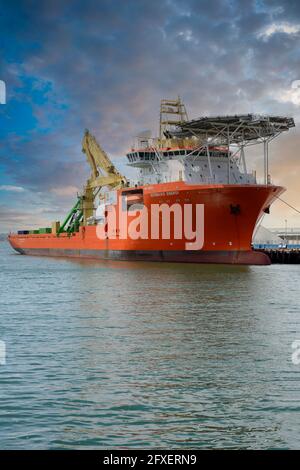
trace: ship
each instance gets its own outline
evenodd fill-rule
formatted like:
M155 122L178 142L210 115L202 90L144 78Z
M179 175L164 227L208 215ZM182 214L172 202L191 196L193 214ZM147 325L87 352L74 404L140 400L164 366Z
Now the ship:
M211 116L189 119L184 103L179 97L171 100L161 99L158 137L153 137L150 131L140 132L126 155L128 165L134 169L136 177L130 180L120 173L103 148L89 131L85 131L82 143L82 149L91 168L91 173L75 203L63 222L54 221L51 226L33 230L21 230L8 236L9 243L19 254L30 255L115 260L254 265L269 265L270 260L267 254L253 250L252 238L255 228L265 214L269 214L272 203L285 191L285 187L273 185L269 172L269 142L295 125L293 118L250 114ZM263 180L259 182L255 171L249 171L246 156L247 147L261 144L264 170Z

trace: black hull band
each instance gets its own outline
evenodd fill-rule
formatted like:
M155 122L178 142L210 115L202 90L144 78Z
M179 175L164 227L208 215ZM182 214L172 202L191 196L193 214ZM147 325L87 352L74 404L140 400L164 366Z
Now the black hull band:
M144 251L122 250L83 250L55 249L51 248L47 249L27 249L15 248L19 253L29 255L60 257L67 257L93 259L139 261L177 262L190 263L234 264L247 265L267 265L271 264L270 258L264 253L252 250L246 251Z

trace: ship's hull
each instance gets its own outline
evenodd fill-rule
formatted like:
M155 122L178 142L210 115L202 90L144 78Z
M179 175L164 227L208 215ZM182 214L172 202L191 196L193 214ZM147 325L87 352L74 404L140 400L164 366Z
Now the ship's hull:
M191 205L193 212L198 204L204 207L204 218L201 227L203 234L203 242L199 249L191 249L188 240L184 236L180 239L176 238L172 232L169 238L163 238L160 232L158 239L153 239L151 236L137 239L123 238L119 235L119 227L121 223L118 216L116 233L109 232L104 239L100 237L96 226L80 227L80 231L70 236L64 233L57 236L53 234L19 235L13 234L9 235L9 241L14 249L20 253L32 255L77 257L98 259L139 260L173 262L247 264L262 265L271 264L268 256L263 253L253 251L251 247L252 236L256 224L263 212L284 189L276 186L254 185L187 185L183 182L175 182L142 187L143 206L149 209L154 204L171 206L178 203L183 209L185 205ZM118 196L128 197L140 188L129 188L119 192ZM134 218L129 211L126 221L127 227ZM121 202L115 204L116 211L119 215Z

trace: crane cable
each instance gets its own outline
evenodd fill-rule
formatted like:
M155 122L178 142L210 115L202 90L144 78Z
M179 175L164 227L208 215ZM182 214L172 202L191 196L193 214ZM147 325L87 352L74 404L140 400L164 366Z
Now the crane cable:
M285 204L291 208L295 211L300 214L300 211L288 203L279 197L277 196L275 197Z

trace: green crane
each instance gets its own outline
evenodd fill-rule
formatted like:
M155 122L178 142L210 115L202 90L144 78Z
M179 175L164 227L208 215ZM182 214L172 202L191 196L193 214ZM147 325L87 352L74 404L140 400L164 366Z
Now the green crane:
M74 233L72 232L77 232L79 229L80 224L83 218L82 203L82 197L78 196L77 202L76 203L70 211L63 222L58 231L57 234L59 237L59 234L65 232L69 234Z

